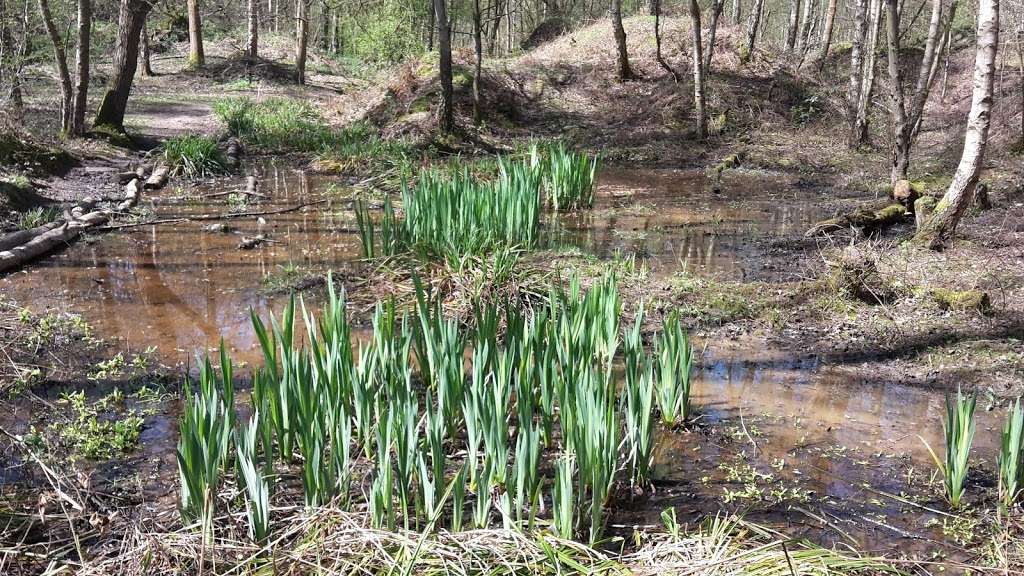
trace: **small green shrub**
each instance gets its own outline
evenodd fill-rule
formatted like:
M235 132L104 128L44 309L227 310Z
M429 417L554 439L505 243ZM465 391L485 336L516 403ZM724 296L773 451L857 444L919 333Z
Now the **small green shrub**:
M200 178L213 176L227 171L225 158L216 141L210 137L197 135L188 135L169 139L163 145L163 158L176 172L191 178Z

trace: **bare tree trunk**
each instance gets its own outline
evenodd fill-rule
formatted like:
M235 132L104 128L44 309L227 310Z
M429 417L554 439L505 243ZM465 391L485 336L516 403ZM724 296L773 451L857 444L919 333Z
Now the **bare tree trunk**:
M741 63L745 63L752 59L758 31L760 26L764 4L764 0L755 0L755 4L749 18L746 33L746 43L745 50L741 55Z
M439 124L439 128L442 133L450 133L454 131L455 127L453 105L452 64L451 25L448 17L446 0L433 0L438 27L439 73L441 88L441 106Z
M61 125L61 132L69 135L72 131L73 103L72 85L62 38L56 28L51 13L48 0L39 0L39 6L42 18L50 40L53 46L54 55L61 92L61 105L60 109Z
M187 0L188 19L189 29L189 53L188 66L193 69L200 68L205 64L205 58L203 44L201 15L200 11L199 0Z
M492 23L488 33L488 54L493 56L496 54L498 33L503 17L505 11L504 2L503 0L496 0L494 4L494 15Z
M711 17L708 28L708 39L705 47L704 62L704 68L705 74L710 73L715 48L717 29L719 20L724 7L725 0L713 0L711 8Z
M701 17L700 8L697 0L689 0L689 10L691 21L693 74L694 80L694 102L698 137L703 140L707 138L707 122L705 82L702 49Z
M480 4L480 0L474 0L473 22L474 46L475 54L473 84L472 88L473 92L473 116L474 124L478 126L482 123L482 111L480 97L480 86L482 74L483 43L482 40L482 17Z
M900 21L897 0L884 0L886 9L887 50L888 56L888 68L890 87L890 99L891 129L893 140L891 151L891 181L894 185L897 181L906 179L909 165L910 140L909 135L910 130L903 87L903 79L899 62L900 44L899 46Z
M1021 123L1020 127L1021 139L1021 146L1024 147L1024 20L1022 20L1017 31L1017 52L1021 83L1020 88L1020 99Z
M329 52L330 46L330 19L332 11L330 5L326 0L322 0L320 14L320 33L319 44L324 52Z
M436 25L435 18L435 8L432 0L428 0L430 3L428 13L428 20L427 51L430 52L434 50L434 42Z
M622 23L621 10L622 0L612 0L611 5L612 26L617 47L617 76L620 81L632 80L636 77L632 70L629 62L626 41L626 34Z
M731 16L733 24L739 25L742 16L741 11L742 7L741 4L741 0L732 0L732 9Z
M652 4L654 8L654 32L656 48L656 60L662 68L671 74L677 84L680 80L680 75L664 60L662 52L662 40L660 28L661 0L652 0Z
M308 10L307 0L297 0L296 5L295 72L295 79L298 84L304 85L306 80L306 76L305 72L306 68L308 41L308 18L307 14Z
M916 117L912 129L911 136L911 140L916 139L922 125L924 104L927 99L928 93L933 86L937 75L940 59L939 57L945 50L947 66L948 64L948 43L951 38L951 33L952 23L955 16L958 5L958 0L953 0L947 15L939 33L940 40L937 47L932 55L926 82L922 85L925 91L920 110Z
M92 9L91 0L77 0L78 15L76 65L76 79L73 112L72 131L74 135L80 136L85 134L85 114L87 106L87 100L90 70L90 52Z
M152 6L147 0L121 0L119 15L118 36L116 41L113 59L113 72L93 124L95 126L107 126L123 133L124 116L138 62L139 45L141 29Z
M809 47L809 40L813 23L816 17L816 5L815 0L804 0L803 12L801 18L800 29L797 41L797 52L802 55L806 53Z
M865 67L863 54L866 48L868 0L856 0L854 6L854 24L852 32L850 76L848 94L848 107L850 123L850 135L848 143L851 148L855 148L861 144L859 140L860 134L856 121L858 108L861 98L861 91L865 74Z
M890 81L892 85L891 104L893 140L892 155L892 183L907 178L912 143L919 126L931 87L933 62L936 58L942 20L942 0L932 0L932 11L925 48L912 99L908 107L904 93L902 73L899 64L900 42L900 18L896 0L886 0L887 14L887 37Z
M837 8L837 0L830 0L826 11L824 27L822 35L822 45L815 60L822 61L827 57L830 47L832 39Z
M148 25L144 21L140 36L141 75L144 77L150 77L154 75L151 64L151 52L149 40Z
M800 0L790 0L790 10L787 24L785 45L787 51L793 51L796 45L800 7Z
M940 28L942 21L942 0L932 0L932 10L924 53L915 86L914 97L910 111L910 118L911 128L910 139L912 140L916 132L916 128L921 120L931 87L933 63L937 58L937 47L940 41Z
M254 61L258 58L259 28L259 0L248 0L248 33L246 47L246 53L249 58Z
M972 202L982 167L988 138L993 100L994 73L999 39L999 0L980 0L978 5L977 42L972 104L968 119L962 156L954 177L942 200L938 203L932 216L914 238L934 249L942 249L953 239L957 225Z
M870 4L868 22L868 39L864 52L864 62L862 84L859 94L860 98L856 109L853 146L859 146L869 143L869 114L874 88L877 48L883 14L881 7L882 0L867 0Z

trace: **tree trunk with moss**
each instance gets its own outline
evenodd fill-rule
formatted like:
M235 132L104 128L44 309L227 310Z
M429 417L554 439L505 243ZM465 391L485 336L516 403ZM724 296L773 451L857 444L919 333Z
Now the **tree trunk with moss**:
M205 57L202 34L202 24L199 0L187 0L187 4L189 35L189 56L188 63L189 67L194 69L202 67L205 63Z
M611 7L612 26L617 48L617 76L620 81L624 81L634 79L635 75L630 66L626 41L626 34L622 23L621 10L622 0L612 0Z
M153 6L146 0L121 0L119 15L118 35L115 45L112 66L112 73L93 124L96 127L104 126L122 132L125 112L137 67L141 32L147 16Z
M953 239L957 225L972 202L982 168L989 133L993 100L993 91L999 32L999 0L980 0L978 7L977 34L977 44L973 83L972 104L968 119L962 156L952 182L927 223L914 238L933 249L942 249Z
M62 38L57 30L53 20L49 5L48 0L39 0L39 6L42 19L53 48L55 64L57 69L61 95L60 117L61 121L61 133L68 134L72 133L73 105L72 85Z
M84 135L85 131L85 120L90 72L90 57L92 10L92 0L78 0L77 5L78 24L77 28L76 79L73 112L72 133L79 136Z

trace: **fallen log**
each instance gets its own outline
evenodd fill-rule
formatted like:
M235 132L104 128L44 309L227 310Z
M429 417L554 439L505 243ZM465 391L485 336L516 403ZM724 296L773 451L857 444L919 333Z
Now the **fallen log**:
M34 228L12 232L0 238L0 251L5 251L25 243L37 236L55 228L63 224L63 221L58 220Z
M240 157L242 153L242 147L237 138L232 137L227 140L225 153L226 167L230 170L236 170L240 163Z
M861 207L849 213L844 214L819 222L810 228L804 235L808 238L852 228L860 230L864 233L869 233L898 223L904 220L908 213L903 205L894 203L878 209L873 209Z
M0 253L0 272L20 265L49 252L62 245L66 245L73 241L88 227L105 222L108 218L108 214L104 211L97 211L84 215L82 219L63 222L61 226L47 231L18 246Z
M117 212L123 212L129 210L136 205L139 199L139 179L133 179L126 185L125 194L125 199L117 205Z
M329 202L325 199L275 210L242 212L215 214L204 214L192 216L160 219L131 223L117 224L102 227L98 230L114 230L144 226L180 223L192 221L200 221L223 220L259 216L276 215L296 211L307 207Z
M153 190L162 188L166 183L169 177L170 171L170 167L165 164L160 164L154 169L152 173L146 181L144 185L145 189Z
M59 247L71 243L87 229L108 222L112 212L111 208L82 213L90 209L97 203L95 199L87 197L81 203L65 213L65 220L52 223L32 229L26 234L15 233L0 239L0 272L22 265ZM128 210L139 201L138 180L133 180L127 188L124 200L115 208L119 211Z

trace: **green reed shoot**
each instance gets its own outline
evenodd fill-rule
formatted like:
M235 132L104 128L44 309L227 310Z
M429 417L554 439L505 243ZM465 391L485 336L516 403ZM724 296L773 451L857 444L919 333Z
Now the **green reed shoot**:
M546 178L547 202L555 211L588 208L593 205L597 170L599 162L598 158L568 150L562 143L548 149Z
M658 356L657 373L657 398L662 421L667 426L680 425L690 417L690 380L692 351L687 334L682 328L678 315L673 312L664 320L660 336L657 340L656 352Z
M946 399L946 417L944 423L944 437L946 445L945 456L941 461L926 441L925 443L943 477L945 492L951 507L956 508L960 506L969 469L969 456L975 432L974 414L976 403L975 394L964 395L960 389L954 399L948 395Z
M253 414L251 423L239 431L237 444L237 461L240 473L239 477L244 489L244 495L246 507L246 515L250 540L256 543L262 543L270 535L270 506L269 502L270 490L267 478L256 465L256 448L260 426L260 415L258 410Z
M655 380L652 364L644 353L641 338L641 327L643 319L643 304L638 310L633 327L627 334L625 349L625 388L623 398L623 411L628 461L628 465L633 485L642 487L649 482L653 445L653 411Z
M371 486L370 505L371 521L374 528L380 529L386 526L390 531L395 529L395 517L393 505L393 490L394 480L392 468L391 445L392 428L385 421L377 428L377 458L374 477Z
M1024 485L1024 412L1018 398L1009 412L1001 437L1001 444L998 456L999 480L999 494L1003 505L1007 510L1014 505L1018 498Z
M522 424L517 436L513 472L510 479L510 491L514 493L515 520L517 525L520 529L533 529L540 492L542 479L539 472L541 445L541 432L539 426L532 424Z
M553 531L561 538L568 540L573 538L575 530L575 512L576 500L574 492L574 479L576 475L575 461L571 454L565 454L557 460L554 481L552 487L552 515Z
M234 421L234 406L227 404L221 388L217 386L207 359L202 365L199 391L187 399L180 425L180 432L176 455L181 486L179 509L184 523L200 521L205 540L212 540L216 493L219 483L221 470L226 460L224 452L229 446L233 431L229 424Z

